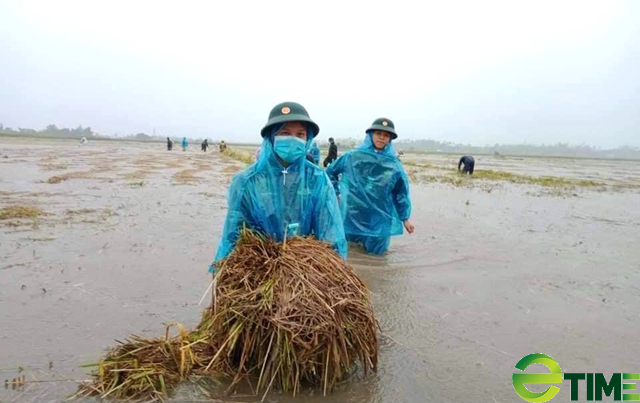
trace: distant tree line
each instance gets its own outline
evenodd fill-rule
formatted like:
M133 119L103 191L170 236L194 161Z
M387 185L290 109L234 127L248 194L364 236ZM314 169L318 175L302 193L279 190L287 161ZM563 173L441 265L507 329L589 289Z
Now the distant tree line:
M528 144L499 144L480 146L432 140L400 140L393 143L397 151L412 152L452 153L457 154L479 154L566 157L640 159L640 147L623 146L611 149L604 149L587 145L572 145L568 143L544 144L540 145ZM37 130L26 128L13 129L9 127L4 127L0 122L0 135L64 138L79 139L83 137L90 139L110 139L157 142L165 141L166 136L153 136L142 133L114 137L101 135L92 131L90 127L79 126L75 129L59 128L52 123L42 130ZM340 138L334 136L340 148L344 150L356 147L363 140L352 138ZM318 144L323 147L327 145L327 137ZM192 141L200 141L204 138L191 138L187 136ZM170 136L174 139L182 139L182 135Z
M63 128L58 128L56 125L52 124L41 130L36 130L28 128L19 128L15 130L9 127L4 127L0 122L0 134L12 135L46 137L67 138L75 138L79 139L83 137L90 138L94 138L98 136L90 127L79 126L75 129Z
M588 158L605 158L640 159L640 147L623 146L611 149L604 149L587 145L572 145L568 143L544 144L539 145L531 144L499 144L480 146L432 140L399 140L394 143L396 151L413 152L447 153L462 154L507 155L565 157ZM338 138L337 143L343 149L349 149L355 147L361 143L362 139L346 138Z
M81 139L83 137L90 139L116 139L138 141L164 141L165 138L161 136L151 136L144 133L131 134L126 136L122 136L114 137L101 135L95 132L89 127L78 126L76 129L63 128L59 128L52 123L42 130L36 130L28 128L23 128L13 129L9 127L4 127L0 122L0 135L25 136L38 137L61 138Z
M405 151L419 151L467 154L487 154L537 156L568 157L591 158L623 158L636 159L640 158L640 147L623 146L611 149L604 149L584 144L574 145L564 142L560 142L553 144L499 144L480 146L474 146L466 144L458 144L450 142L442 142L431 140L405 140L397 143L396 148L404 148Z

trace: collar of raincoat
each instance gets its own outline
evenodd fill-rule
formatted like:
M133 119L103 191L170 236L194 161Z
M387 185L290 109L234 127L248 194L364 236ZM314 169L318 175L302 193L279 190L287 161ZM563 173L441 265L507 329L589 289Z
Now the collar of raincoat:
M376 149L373 143L372 136L372 132L368 131L362 144L358 148L358 150L367 152L371 153L372 152L379 155L392 158L397 160L397 158L393 144L393 139L386 145L384 149L380 150Z

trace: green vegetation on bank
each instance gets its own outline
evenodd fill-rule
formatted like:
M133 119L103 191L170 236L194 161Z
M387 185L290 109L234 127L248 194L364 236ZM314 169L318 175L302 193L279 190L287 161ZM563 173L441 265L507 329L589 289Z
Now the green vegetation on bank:
M548 176L535 177L526 175L516 174L504 171L482 170L474 171L473 178L478 179L500 181L506 181L519 184L531 184L548 187L564 187L568 186L587 187L595 187L602 186L605 184L590 180L574 180L560 177Z
M434 174L422 173L418 170L414 169L409 169L408 173L413 182L420 183L441 183L450 184L456 186L463 186L473 183L470 181L483 181L506 182L517 184L535 185L544 187L567 188L573 188L577 187L586 188L604 187L605 184L596 181L571 179L552 176L544 176L538 177L511 173L506 171L478 170L471 176L460 175L457 170L431 166L427 164L406 164L411 167L436 169L443 173L439 175Z

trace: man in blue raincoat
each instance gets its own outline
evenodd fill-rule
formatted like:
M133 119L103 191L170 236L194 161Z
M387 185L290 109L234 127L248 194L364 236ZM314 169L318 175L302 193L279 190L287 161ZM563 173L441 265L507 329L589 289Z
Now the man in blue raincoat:
M228 202L229 207L221 240L216 254L215 262L225 258L233 249L243 225L270 236L277 241L283 241L284 237L313 235L317 239L330 243L336 252L346 259L347 247L342 218L334 189L329 179L321 168L305 159L311 143L319 131L318 125L311 120L306 110L302 105L292 102L285 102L275 106L271 111L268 121L261 132L263 139L259 156L256 162L237 174L233 179L229 189Z
M333 182L340 197L347 241L363 244L366 252L381 255L388 250L391 236L403 234L403 227L411 234L416 229L410 221L411 207L408 178L390 142L398 137L393 122L386 118L378 118L366 131L366 136L362 145L344 154L337 160L328 166L326 172Z
M314 164L319 165L320 159L320 150L316 142L312 141L309 152L310 159Z

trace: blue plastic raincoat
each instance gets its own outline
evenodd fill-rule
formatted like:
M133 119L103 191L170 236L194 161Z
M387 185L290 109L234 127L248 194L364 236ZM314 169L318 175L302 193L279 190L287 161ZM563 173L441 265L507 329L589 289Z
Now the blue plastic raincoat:
M229 207L221 240L216 254L215 262L225 258L233 249L243 224L250 228L269 235L277 241L283 241L286 231L287 237L313 235L318 239L329 243L345 260L347 255L347 246L341 214L333 186L323 170L302 157L286 168L278 159L273 148L273 137L278 128L274 128L270 136L264 138L257 161L236 175L233 179L229 189L228 202ZM307 142L307 150L312 140L312 136Z
M333 182L340 197L346 236L349 241L362 243L368 253L384 254L389 247L390 236L403 234L403 221L408 220L411 214L411 206L409 186L409 180L402 165L396 156L391 141L382 151L376 151L373 145L371 134L367 133L363 144L357 148L346 153L327 167L326 172Z
M310 148L309 153L312 156L314 164L319 165L320 159L320 150L316 142L312 141Z

